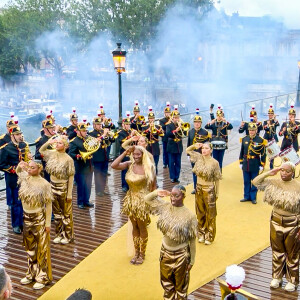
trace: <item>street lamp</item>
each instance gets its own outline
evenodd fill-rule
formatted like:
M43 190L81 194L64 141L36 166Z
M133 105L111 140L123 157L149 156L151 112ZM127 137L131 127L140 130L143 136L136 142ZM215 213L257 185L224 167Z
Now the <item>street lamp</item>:
M119 113L118 126L120 130L122 127L122 89L121 74L126 71L125 70L126 55L126 51L122 50L121 47L121 43L117 43L117 48L113 51L112 52L113 57L114 67L117 72L118 76L119 92Z
M298 107L300 107L300 60L298 60L298 66L299 70L298 83L297 93L296 104L295 106Z

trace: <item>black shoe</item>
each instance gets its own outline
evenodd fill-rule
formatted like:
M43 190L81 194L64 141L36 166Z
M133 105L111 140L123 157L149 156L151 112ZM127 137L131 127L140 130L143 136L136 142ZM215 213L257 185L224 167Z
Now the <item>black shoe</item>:
M83 205L86 207L90 207L89 208L95 207L93 206L95 205L89 202Z
M241 199L240 202L245 202L250 201L252 200L246 199Z
M252 204L257 204L257 203L256 199L252 200L251 199Z
M80 209L84 209L85 207L85 206L81 204L82 205L78 205L79 210Z
M106 195L110 195L110 193L103 191L103 194Z
M105 196L104 195L104 193L103 192L99 192L95 194L98 196L101 197Z
M171 179L171 182L174 183L176 181L173 179Z
M165 170L168 166L167 165L163 165L163 167Z
M196 193L195 190L195 189L190 193L194 195Z
M21 234L22 232L21 228L18 226L14 227L13 228L13 232L17 234Z
M108 171L107 176L111 176L111 172L110 174Z
M128 188L126 187L122 187L122 191L125 192L129 191L128 190Z
M175 179L174 181L175 183L179 183L181 182L177 179Z

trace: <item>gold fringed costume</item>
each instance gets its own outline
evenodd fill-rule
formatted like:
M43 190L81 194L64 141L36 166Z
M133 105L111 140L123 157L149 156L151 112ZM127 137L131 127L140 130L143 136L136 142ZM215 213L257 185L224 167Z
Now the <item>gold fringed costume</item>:
M34 280L39 283L43 284L47 284L52 281L52 275L50 253L50 234L46 232L46 227L51 227L51 217L53 196L52 195L50 183L40 176L30 176L19 167L17 167L17 173L19 177L18 182L20 186L19 191L19 196L22 202L23 208L23 218L24 222L23 235L23 241L28 257L28 270L25 277L31 281Z
M72 206L72 201L67 201L67 199L72 199L72 193L75 170L74 163L73 159L65 152L59 152L55 150L47 150L48 144L49 143L45 143L40 149L41 154L43 154L43 157L46 162L46 170L50 175L51 186L54 199L52 206L56 226L55 230L56 234L55 238L59 237L66 240L68 242L72 242L74 239L74 230Z
M122 213L135 220L139 219L143 221L149 220L149 215L146 202L145 201L145 197L150 191L150 184L147 179L145 175L137 174L133 172L133 164L131 164L126 174L125 178L127 183L128 183L129 189L124 199Z
M222 178L220 168L218 161L211 157L205 157L200 153L195 151L195 145L192 145L186 149L187 154L190 155L190 159L192 163L195 163L193 171L197 176L197 181L195 199L195 209L197 217L198 223L198 235L199 241L203 242L207 241L210 243L214 241L216 233L216 217L217 215L216 202L218 195L219 180Z
M157 190L146 196L145 200L149 205L150 211L154 214L159 215L157 226L164 235L160 255L160 264L161 284L164 290L164 299L187 299L188 289L190 274L187 270L188 266L194 264L196 248L195 240L197 233L197 221L196 217L189 209L184 206L178 207L173 206L171 203L158 199L154 200L157 196Z
M259 189L265 191L264 198L264 202L265 202L273 206L270 223L270 239L272 251L272 278L280 280L285 276L287 281L297 286L299 283L299 242L297 237L300 227L300 183L294 179L290 181L284 181L278 178L273 178L265 179L268 175L266 172L253 179L253 184Z

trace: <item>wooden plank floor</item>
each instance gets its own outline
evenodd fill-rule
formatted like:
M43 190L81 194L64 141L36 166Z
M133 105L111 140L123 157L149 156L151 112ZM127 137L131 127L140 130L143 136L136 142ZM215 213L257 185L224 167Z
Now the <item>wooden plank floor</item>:
M122 204L122 200L125 194L121 190L120 171L110 170L111 176L108 177L108 186L107 190L111 195L99 198L95 196L94 185L92 189L91 201L95 204L95 208L82 210L78 209L76 203L76 189L73 190L74 217L75 235L75 243L67 245L56 245L51 242L51 253L53 273L53 283L42 290L35 292L32 288L32 284L23 286L19 283L20 279L24 277L27 268L26 253L22 245L22 237L11 232L10 213L6 205L5 196L4 192L0 193L0 261L6 268L12 279L13 285L13 294L11 299L29 300L36 299L41 295L94 250L114 233L127 221L126 217L120 214ZM287 294L281 291L271 291L268 286L271 279L271 252L269 248L242 263L247 275L244 287L263 299L298 299L297 293ZM220 299L220 292L217 282L214 280L189 295L189 299ZM169 189L174 185L170 181L168 175L168 169L162 169L162 156L159 165L158 183L159 187ZM183 153L182 160L182 164L181 183L185 185L192 182L192 177L190 168L190 164L185 155ZM232 138L232 146L225 156L225 165L237 159L239 148ZM51 237L53 241L54 233L54 226L52 226Z

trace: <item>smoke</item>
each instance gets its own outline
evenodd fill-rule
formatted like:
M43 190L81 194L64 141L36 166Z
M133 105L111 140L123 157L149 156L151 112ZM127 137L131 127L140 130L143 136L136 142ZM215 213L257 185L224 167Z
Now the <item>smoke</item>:
M295 91L298 70L297 63L300 46L299 39L290 39L290 33L282 23L270 17L262 17L254 20L237 15L229 16L214 9L204 17L200 10L178 5L169 10L157 28L158 35L151 42L147 51L134 51L126 47L126 41L121 45L128 51L126 73L122 73L123 95L123 117L128 109L132 111L135 100L139 100L143 113L147 114L147 106L152 105L156 113L161 113L166 101L176 104L184 104L187 109L192 112L197 108L208 108L211 102L226 105ZM114 70L111 51L117 46L110 33L101 33L93 39L84 53L76 47L76 42L60 31L45 33L37 39L36 44L38 50L44 55L55 52L55 59L52 63L56 63L62 69L57 79L51 76L38 84L29 81L25 84L30 87L30 93L39 95L56 94L59 88L64 96L58 101L63 101L63 113L71 113L71 107L76 105L79 116L86 114L91 118L96 115L99 103L103 103L106 114L114 120L118 119L118 79ZM53 67L48 63L47 69Z

